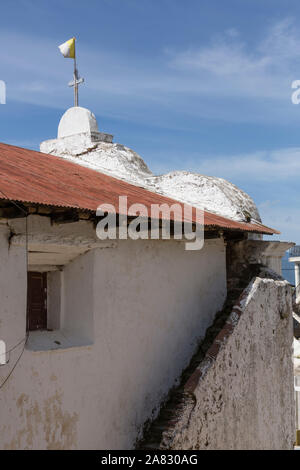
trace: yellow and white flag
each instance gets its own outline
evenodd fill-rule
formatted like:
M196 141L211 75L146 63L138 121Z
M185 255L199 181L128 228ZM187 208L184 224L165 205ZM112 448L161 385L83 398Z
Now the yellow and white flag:
M65 58L75 58L75 38L73 37L74 38L70 39L64 43L59 46L60 51Z

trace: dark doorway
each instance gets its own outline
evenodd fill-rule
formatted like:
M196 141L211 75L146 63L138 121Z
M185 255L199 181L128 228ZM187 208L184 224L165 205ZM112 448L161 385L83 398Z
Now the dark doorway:
M33 272L28 272L27 297L27 327L29 331L47 329L47 273Z

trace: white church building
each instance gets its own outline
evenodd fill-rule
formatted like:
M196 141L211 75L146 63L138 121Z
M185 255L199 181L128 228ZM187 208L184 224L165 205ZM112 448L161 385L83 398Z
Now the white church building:
M232 448L289 449L293 447L295 432L292 351L292 299L290 285L280 277L281 258L292 243L263 241L263 236L279 232L263 225L254 201L239 188L220 178L180 171L158 176L154 175L140 156L132 150L113 141L113 136L99 132L95 116L85 108L75 107L66 111L59 124L57 138L41 143L41 153L0 143L0 338L5 344L0 363L0 449L132 449L136 447L173 449ZM172 228L168 240L161 233L155 240L142 235L136 239L99 239L96 232L98 222L97 209L103 203L118 207L119 196L126 196L129 206L140 204L149 209L153 205L185 204L203 211L204 245L200 250L185 250L185 240L177 239L172 231L177 221L175 212L157 217L160 229L166 219ZM138 215L128 209L127 214L116 213L128 217L128 223ZM192 214L191 221L195 229L197 221Z

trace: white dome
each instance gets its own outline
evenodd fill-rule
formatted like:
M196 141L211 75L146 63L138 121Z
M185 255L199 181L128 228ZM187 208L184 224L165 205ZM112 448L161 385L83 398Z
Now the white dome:
M79 107L74 107L67 110L61 118L58 129L58 139L50 140L41 143L41 151L50 154L56 155L84 166L103 172L132 183L140 185L152 191L168 196L172 198L231 219L241 221L261 221L257 207L250 196L233 184L221 178L208 176L184 171L177 171L159 176L154 175L143 160L137 153L125 146L107 141L100 141L106 136L113 137L107 134L99 133L96 119L93 113L87 109Z
M254 202L250 196L233 184L221 178L208 176L184 171L176 171L164 175L151 178L150 179L156 191L168 196L209 211L235 220L244 221L249 221L250 218L257 221L261 221L258 210Z
M93 143L83 135L79 135L63 139L59 139L49 140L41 143L40 148L41 152L58 156L73 162L101 172L107 173L118 178L140 185L146 185L145 181L150 177L154 176L147 166L143 159L135 152L128 147L115 143L97 142Z
M67 110L63 115L60 121L58 128L58 138L61 138L74 135L76 134L87 133L90 135L93 132L98 132L98 126L96 118L94 114L89 110L85 108L79 107L72 107Z

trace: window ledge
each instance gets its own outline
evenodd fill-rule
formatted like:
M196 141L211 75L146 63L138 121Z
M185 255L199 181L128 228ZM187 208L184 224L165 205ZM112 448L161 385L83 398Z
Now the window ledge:
M30 331L28 339L26 345L26 350L37 351L49 351L62 350L81 347L90 346L94 343L93 342L66 331L61 330L57 330L51 331L46 330L44 331Z

